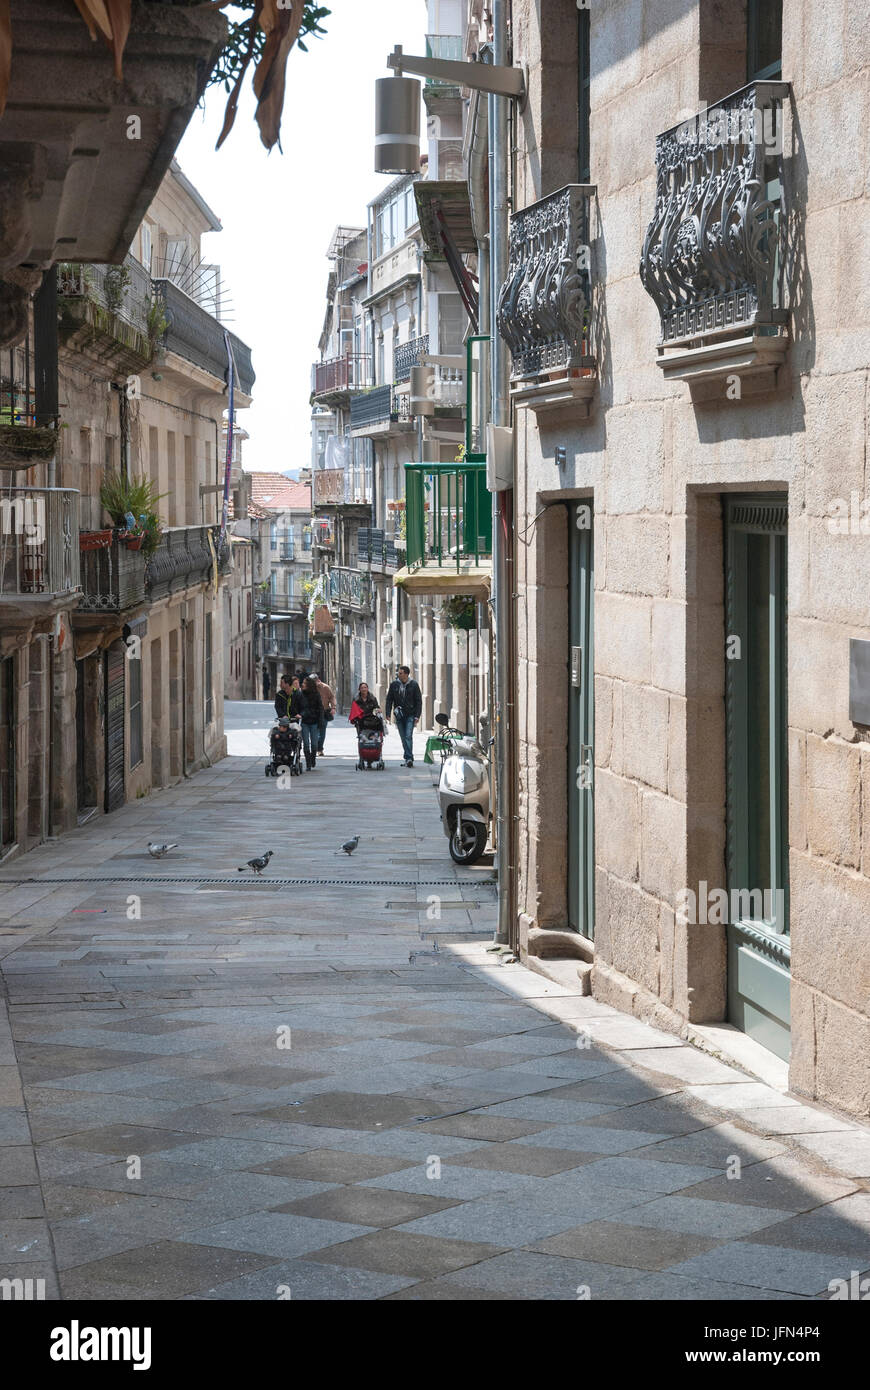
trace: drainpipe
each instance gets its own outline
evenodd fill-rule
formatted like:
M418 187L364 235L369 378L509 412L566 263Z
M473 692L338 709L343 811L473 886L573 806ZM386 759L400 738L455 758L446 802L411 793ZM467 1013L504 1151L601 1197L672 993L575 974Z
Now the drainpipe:
M511 655L512 531L510 498L502 491L493 493L493 604L495 639L494 703L496 770L496 834L498 885L498 923L495 940L509 945L512 933L511 912L511 781L510 758L511 734ZM495 316L499 292L508 274L508 98L490 95L488 101L490 141L489 152L490 186L490 280L489 331L491 338L492 421L497 427L510 424L508 349L497 331ZM508 65L507 0L492 0L493 61L497 65Z

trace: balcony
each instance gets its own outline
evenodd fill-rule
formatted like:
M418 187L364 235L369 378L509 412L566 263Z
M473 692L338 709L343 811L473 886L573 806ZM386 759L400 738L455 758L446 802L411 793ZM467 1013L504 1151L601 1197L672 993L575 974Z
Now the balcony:
M307 598L302 594L282 592L274 592L267 590L255 596L254 606L256 611L268 615L298 615L307 613L309 603Z
M146 558L141 551L131 550L114 534L108 545L90 545L90 536L82 533L80 540L81 548L81 580L82 594L79 611L90 614L108 613L119 614L146 602Z
M409 381L411 368L420 364L421 360L429 354L429 335L425 334L398 345L394 352L394 378L396 382Z
M314 364L312 371L312 395L314 399L332 403L345 403L350 392L362 389L368 385L370 374L370 359L368 354L349 354Z
M465 593L483 597L489 593L492 546L492 500L486 486L486 467L484 463L425 463L405 464L406 488L406 532L407 566L396 573L393 581L412 593Z
M345 489L345 473L343 468L318 470L313 475L313 506L330 505L337 505L344 501ZM312 543L316 545L320 543L316 524L312 534Z
M168 528L162 533L159 546L147 562L146 581L149 598L155 600L205 582L212 576L215 562L218 557L218 528L206 526Z
M462 61L464 57L464 48L462 36L427 35L425 40L426 46L426 57L452 61ZM427 77L425 84L427 93L434 91L443 95L450 91L459 91L458 85L441 79Z
M316 518L312 527L312 546L321 549L333 549L335 545L335 526L333 518ZM342 496L344 485L344 475L342 471L341 475L342 483Z
M407 393L401 393L389 385L384 385L350 397L350 422L351 432L354 437L381 435L406 432L415 425L410 412L410 401Z
M661 328L657 361L666 379L682 379L694 386L736 373L741 377L759 378L757 386L775 385L775 372L782 363L789 343L783 281L786 215L781 184L782 136L782 103L789 91L788 83L756 81L688 121L659 135L656 141L656 202L644 241L640 269L641 280L659 312Z
M265 657L282 660L293 659L305 662L313 659L312 643L280 639L273 641L267 638L263 654Z
M58 439L57 416L37 407L37 384L38 368L33 344L32 311L29 316L31 324L22 341L13 347L0 351L0 470L13 472L26 470L40 463L50 463L56 454ZM56 369L51 375L56 379ZM51 407L56 408L56 398Z
M578 406L576 414L588 414L588 403L594 391L595 367L591 337L591 283L589 267L590 202L596 188L580 184L568 186L511 216L508 276L499 295L497 325L512 354L512 398L539 411L570 405Z
M351 608L361 612L369 612L372 604L372 587L370 577L356 568L334 567L329 572L329 588L328 593L330 604L336 607Z
M228 359L224 326L169 279L155 279L154 284L155 315L161 316L163 331L157 339L157 347L171 360L174 355L222 383L226 383L228 374ZM230 332L228 336L236 367L236 390L243 397L250 398L255 379L249 347ZM188 374L183 371L179 374L185 378Z
M150 276L135 258L128 254L121 266L63 263L58 268L59 339L68 348L110 365L117 371L136 373L152 359L155 345L152 329L156 321L152 307L152 284Z
M18 626L21 621L45 616L77 603L80 583L79 538L79 492L71 489L14 487L5 488L0 499L0 609L3 617L2 626Z

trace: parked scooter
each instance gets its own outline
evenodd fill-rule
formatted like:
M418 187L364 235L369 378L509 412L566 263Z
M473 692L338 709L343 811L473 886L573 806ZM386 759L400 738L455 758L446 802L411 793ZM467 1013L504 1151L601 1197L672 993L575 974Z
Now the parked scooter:
M482 744L472 736L464 736L449 728L447 715L437 714L435 718L443 737L451 741L451 748L444 750L438 793L442 824L448 839L451 858L458 864L469 865L478 861L484 853L488 837L490 809L490 790L488 756Z

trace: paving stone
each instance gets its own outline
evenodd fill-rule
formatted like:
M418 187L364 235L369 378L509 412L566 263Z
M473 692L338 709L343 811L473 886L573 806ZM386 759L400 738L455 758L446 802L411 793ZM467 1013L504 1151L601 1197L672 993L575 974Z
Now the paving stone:
M844 1217L833 1214L836 1203L789 1219L753 1234L753 1244L770 1245L851 1258L861 1268L870 1267L870 1229L855 1224Z
M616 1292L615 1297L621 1301L662 1302L682 1301L703 1302L738 1301L804 1301L804 1296L777 1291L764 1290L748 1285L731 1284L711 1279L679 1276L671 1272L663 1272L642 1278L624 1286Z
M503 1170L471 1168L445 1161L440 1163L440 1168L433 1169L432 1158L439 1158L436 1144L425 1162L397 1173L364 1181L364 1186L463 1199L471 1199L497 1192L514 1193L519 1190L529 1191L531 1201L535 1182L533 1178ZM431 1176L434 1170L438 1172L438 1177Z
M849 1278L855 1263L850 1259L826 1253L782 1248L745 1241L736 1241L674 1266L671 1272L685 1277L716 1278L724 1281L797 1294L812 1295L827 1291L831 1280Z
M595 1299L607 1290L619 1290L629 1283L632 1276L630 1272L607 1264L524 1250L514 1250L455 1273L452 1277L454 1283L467 1287L511 1292L529 1300L540 1301L577 1301L579 1297Z
M795 1141L801 1147L818 1156L837 1171L852 1177L870 1178L870 1132L844 1131L839 1133L805 1134L795 1137Z
M697 1165L656 1162L652 1159L639 1159L632 1156L601 1157L595 1162L584 1166L581 1177L584 1186L596 1184L606 1187L632 1188L642 1193L672 1193L683 1188L692 1195L698 1195L698 1184L704 1186L703 1179L711 1177L715 1170Z
M387 1273L395 1273L425 1278L467 1267L500 1253L499 1246L458 1239L444 1239L388 1228L330 1247L310 1256L313 1261Z
M632 1212L631 1221L635 1224L708 1236L736 1237L754 1232L783 1219L786 1213L777 1209L723 1202L707 1201L674 1195L650 1201Z
M364 1233L366 1228L359 1224L316 1219L272 1211L261 1211L188 1233L183 1239L192 1243L271 1255L280 1258L287 1258L320 1250L338 1242L347 1242Z
M725 1169L737 1156L744 1167L785 1152L785 1147L781 1141L762 1138L727 1121L689 1134L664 1139L654 1145L636 1150L634 1156L662 1161L685 1163L695 1162L708 1167Z
M552 1195L537 1190L533 1201L526 1188L518 1196L511 1192L469 1201L462 1206L413 1221L401 1229L408 1232L454 1239L462 1238L499 1243L504 1247L522 1246L559 1232L586 1219L591 1220L616 1211L621 1212L637 1205L637 1194L623 1190L603 1189L580 1196L575 1194L569 1199L563 1189L554 1201Z
M0 1221L4 1222L10 1219L41 1217L45 1216L42 1191L38 1185L0 1186Z
M589 1222L533 1244L535 1250L572 1259L585 1259L633 1269L659 1270L720 1245L721 1241L714 1238L633 1225L611 1220Z
M420 1130L439 1135L451 1135L468 1138L500 1142L535 1133L543 1133L546 1129L546 1125L539 1122L528 1122L490 1113L485 1114L469 1113L447 1117L420 1125Z
M548 1146L567 1149L574 1148L586 1153L619 1154L649 1145L668 1136L666 1135L628 1129L606 1128L599 1124L578 1124L556 1126L546 1131L546 1141ZM524 1145L534 1144L537 1136L525 1136L511 1142Z
M39 1178L33 1152L29 1145L17 1145L0 1148L0 1186L7 1188L19 1186L26 1186L38 1183Z
M488 1144L472 1153L456 1155L451 1160L453 1164L475 1168L499 1170L503 1172L542 1177L546 1177L598 1161L600 1154L585 1154L575 1150L559 1149L542 1146L522 1146L509 1142Z
M413 1277L309 1262L305 1260L291 1260L278 1263L264 1270L232 1280L215 1288L195 1294L187 1295L187 1299L215 1301L275 1300L281 1291L294 1302L307 1301L370 1301L384 1298L418 1283Z
M7 1265L18 1264L27 1264L51 1258L51 1246L48 1225L44 1217L34 1218L14 1218L4 1219L0 1228L0 1268L5 1269Z
M255 1168L254 1172L297 1178L309 1178L325 1183L350 1183L395 1172L410 1166L409 1160L326 1149L313 1149L306 1153L290 1155Z
M430 1281L415 1281L399 1291L388 1295L383 1301L523 1301L523 1295L500 1290L474 1288L454 1282L452 1278L444 1276L438 1279Z
M440 1184L431 1183L432 1195L395 1191L382 1191L370 1186L345 1186L332 1189L319 1195L300 1199L272 1209L279 1212L294 1213L319 1219L354 1223L365 1226L380 1227L395 1226L456 1204L447 1197L442 1197Z
M855 1191L855 1184L846 1179L840 1179L809 1172L805 1162L788 1155L759 1162L740 1170L739 1177L729 1178L726 1173L687 1187L687 1196L720 1201L738 1202L795 1211L807 1211Z
M277 1263L272 1257L250 1252L170 1241L160 1241L81 1265L62 1279L64 1298L74 1300L87 1299L92 1288L110 1288L126 1285L139 1290L147 1297L177 1298Z
M329 1127L368 1130L397 1126L409 1120L439 1110L439 1106L427 1103L425 1099L361 1094L350 1092L330 1092L313 1097L292 1110L282 1107L260 1113L270 1118L286 1119L295 1123L314 1126L321 1125Z
M66 1136L63 1147L105 1154L139 1155L160 1152L189 1144L189 1135L171 1131L131 1126L118 1125Z

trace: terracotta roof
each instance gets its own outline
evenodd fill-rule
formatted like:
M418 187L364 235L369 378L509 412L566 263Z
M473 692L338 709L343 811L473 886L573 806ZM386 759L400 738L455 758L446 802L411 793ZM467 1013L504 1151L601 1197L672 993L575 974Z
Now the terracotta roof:
M311 512L311 485L289 480L279 473L252 472L248 475L251 481L251 500L253 504L275 511L297 510Z

